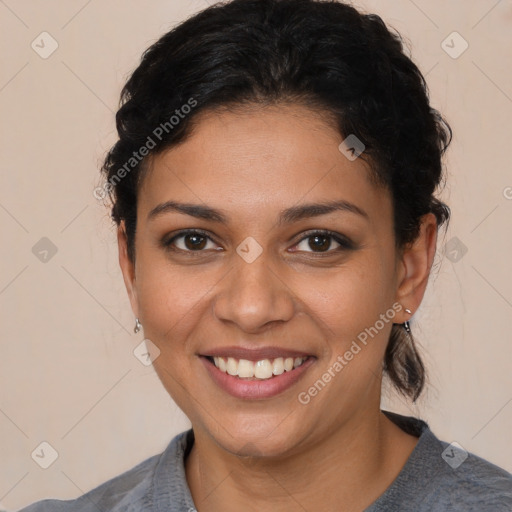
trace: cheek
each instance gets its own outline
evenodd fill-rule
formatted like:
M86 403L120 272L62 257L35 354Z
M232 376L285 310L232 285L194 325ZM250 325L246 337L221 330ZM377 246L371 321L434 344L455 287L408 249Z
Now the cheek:
M195 418L197 413L191 405L190 396L201 396L201 389L196 389L190 362L194 361L195 346L192 341L198 337L197 329L207 312L208 290L214 291L215 280L211 273L201 272L193 267L180 267L171 265L159 255L149 253L140 258L137 290L145 337L155 344L159 350L159 355L153 362L153 366L164 387L173 399L189 418Z
M343 340L357 335L361 330L374 324L381 314L386 312L392 305L393 298L392 273L390 266L385 264L386 259L384 255L368 254L353 260L352 264L340 268L319 279L315 279L312 287L311 277L301 277L302 296L316 320L324 325L331 338L335 335L338 339Z
M316 376L302 387L302 399L309 399L318 412L318 417L334 419L340 412L354 410L370 396L380 390L380 378L384 354L391 329L395 312L392 307L393 301L389 281L391 277L387 269L374 260L371 265L367 262L356 267L342 269L328 279L322 280L324 287L316 287L306 292L310 314L319 330L323 332L323 349L320 353L322 357ZM324 411L326 403L332 404L328 412ZM326 387L317 383L323 381Z
M176 340L183 340L198 325L199 319L204 314L210 293L214 293L216 284L220 277L216 271L206 272L200 270L198 266L183 266L173 265L163 256L154 252L141 250L137 275L137 291L140 310L146 336L154 342L159 348L164 350Z

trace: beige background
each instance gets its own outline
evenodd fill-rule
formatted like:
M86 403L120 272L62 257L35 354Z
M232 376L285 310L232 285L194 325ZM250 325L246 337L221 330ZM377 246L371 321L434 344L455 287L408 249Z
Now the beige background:
M145 48L178 22L207 5L205 0L102 1L96 0L0 1L0 36L3 62L0 71L1 145L0 222L2 228L0 290L1 323L0 394L0 508L15 509L44 497L73 498L162 450L174 435L190 425L165 392L151 367L142 365L132 352L144 337L133 333L133 319L117 264L117 248L106 208L91 195L99 180L97 167L106 150L115 141L114 118L120 88ZM503 0L453 1L388 0L357 3L369 11L377 12L409 40L414 59L427 76L433 105L447 116L455 135L448 157L449 181L443 195L453 209L452 225L439 242L436 271L420 310L414 317L413 328L422 345L430 376L429 389L419 404L413 407L391 395L383 400L386 408L425 418L439 436L512 471L511 309L512 305L512 179L510 152L512 133L512 2ZM45 471L30 456L43 440L51 444L60 455ZM457 59L446 54L441 43L455 30L470 44ZM45 60L30 45L45 30L58 42L58 49ZM43 263L31 250L45 236L58 248L56 254ZM462 41L447 39L452 51L460 51ZM444 244L450 240L449 249L445 258Z

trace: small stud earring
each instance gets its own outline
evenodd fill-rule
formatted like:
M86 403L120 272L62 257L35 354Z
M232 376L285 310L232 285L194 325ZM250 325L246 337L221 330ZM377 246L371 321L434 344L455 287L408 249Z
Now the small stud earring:
M142 328L142 324L140 322L138 318L136 318L135 322L134 333L138 333L141 329Z

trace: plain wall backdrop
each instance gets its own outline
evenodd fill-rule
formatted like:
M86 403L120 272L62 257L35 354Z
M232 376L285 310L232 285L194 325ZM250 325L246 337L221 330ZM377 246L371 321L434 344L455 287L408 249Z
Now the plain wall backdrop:
M164 449L172 437L190 424L164 390L152 367L143 365L132 353L143 339L143 333L133 334L133 318L118 265L115 232L104 204L92 195L100 180L98 168L106 151L116 140L114 117L122 84L137 65L143 51L173 26L209 4L204 0L155 0L151 2L111 0L49 0L44 2L1 0L0 5L1 66L0 71L1 152L0 221L2 231L0 287L1 328L0 389L0 507L12 510L46 497L74 498ZM445 161L449 179L441 197L452 207L452 220L446 235L440 234L434 271L424 301L411 322L428 370L430 382L424 395L415 406L386 391L382 407L425 419L440 439L456 443L512 472L512 379L511 375L512 281L512 178L510 153L512 134L512 2L504 0L451 1L369 0L354 4L368 12L375 12L407 39L413 58L427 78L432 105L445 115L455 134ZM47 469L40 468L42 449L49 462L53 452L48 443L59 455Z

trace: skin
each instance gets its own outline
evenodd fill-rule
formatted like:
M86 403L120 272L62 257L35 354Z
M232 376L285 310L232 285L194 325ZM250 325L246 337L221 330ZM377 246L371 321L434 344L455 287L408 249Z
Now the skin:
M390 192L370 182L368 166L360 157L351 162L337 149L343 138L321 115L299 105L280 106L199 114L194 132L184 143L154 157L138 195L135 264L128 257L123 223L118 230L120 264L134 314L144 326L144 335L161 350L153 365L166 390L190 419L195 435L194 447L185 462L186 476L197 510L250 511L334 510L359 511L370 505L393 482L418 441L398 428L380 412L382 361L393 322L402 323L410 317L405 308L415 312L423 299L435 251L438 228L433 214L423 216L418 240L399 252L395 246ZM234 398L215 385L197 355L215 347L233 345L256 347L267 345L303 350L317 359L297 383L277 396L260 401ZM305 406L297 400L298 393L308 390L365 329L398 302L403 309ZM281 225L276 222L280 211L291 206L342 199L353 203L366 212L367 218L348 211L338 211ZM149 219L150 210L169 200L206 205L223 211L230 221L226 225L171 211ZM199 254L184 236L173 243L184 252L164 248L160 241L179 230L198 228L209 233ZM352 240L355 248L339 250L335 239L320 240L319 250L307 230L331 230ZM235 250L250 235L264 250L256 260L248 264Z

